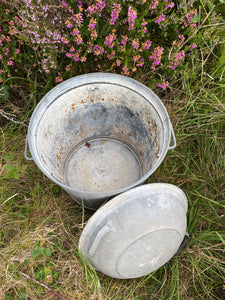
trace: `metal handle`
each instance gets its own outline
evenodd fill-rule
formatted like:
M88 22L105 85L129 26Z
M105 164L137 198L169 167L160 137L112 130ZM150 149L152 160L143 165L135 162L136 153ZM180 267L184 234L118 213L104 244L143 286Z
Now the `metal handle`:
M185 236L181 244L176 253L177 255L179 253L186 247L190 240L190 237L188 233L186 231Z
M26 160L33 160L33 158L28 156L27 154L28 150L28 140L26 136L25 150L24 155Z
M169 150L174 149L176 146L176 140L174 131L171 122L170 125L171 135L173 139L173 145L168 147Z

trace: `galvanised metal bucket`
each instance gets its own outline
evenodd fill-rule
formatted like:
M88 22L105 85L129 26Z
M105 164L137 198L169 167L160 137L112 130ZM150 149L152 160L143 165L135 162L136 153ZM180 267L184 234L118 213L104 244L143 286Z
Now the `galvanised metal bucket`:
M27 144L25 151L25 157L33 160L44 174L70 194L72 198L85 207L92 209L96 209L107 199L124 192L143 183L159 166L163 160L168 150L176 147L176 142L173 129L166 109L158 97L147 87L133 79L120 75L108 73L93 73L74 77L58 85L45 95L34 111L30 121L27 138L32 158L27 157ZM173 139L173 146L170 146L171 135Z

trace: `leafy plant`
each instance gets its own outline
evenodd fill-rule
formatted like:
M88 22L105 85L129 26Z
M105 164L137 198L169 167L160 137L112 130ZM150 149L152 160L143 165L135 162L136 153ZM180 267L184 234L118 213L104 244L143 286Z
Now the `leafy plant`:
M9 87L6 85L5 85L1 87L0 90L0 96L3 100L7 100L9 96L9 92L8 91Z
M209 22L209 15L213 16L215 22L220 22L219 18L213 11L214 6L204 7L204 11L198 12L199 2L198 0L176 2L160 1L124 2L96 0L88 2L80 1L56 0L53 4L48 1L22 1L14 6L14 10L5 10L8 18L8 27L4 28L0 39L3 53L0 58L2 65L2 82L11 76L12 71L17 73L21 69L33 73L37 71L50 80L53 76L56 83L81 73L100 71L108 71L133 76L143 71L147 74L149 83L165 89L182 75L184 67L188 69L194 57L198 58L201 45L199 37L204 33L206 41L210 41L210 36L205 32L211 28L201 29ZM200 52L204 55L204 49Z
M18 180L19 178L19 168L16 166L10 164L6 164L5 167L5 169L7 172L4 176L5 179L8 179L13 178Z
M41 247L39 244L40 243L35 243L33 250L31 253L31 255L33 258L37 258L43 256L48 257L52 255L52 253L50 249L51 248L46 247L46 248Z
M3 178L6 179L14 179L19 180L21 174L24 174L26 171L27 167L28 166L24 165L21 167L17 164L11 162L16 159L11 151L10 153L4 156L4 161L5 159L6 163L4 166L4 174Z

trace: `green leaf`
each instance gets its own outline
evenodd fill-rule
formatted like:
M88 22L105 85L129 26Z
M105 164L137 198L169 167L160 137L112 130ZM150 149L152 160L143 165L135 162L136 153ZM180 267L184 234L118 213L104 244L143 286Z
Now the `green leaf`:
M27 266L29 265L30 261L26 259L24 261L24 265Z
M44 272L45 276L50 275L52 274L52 270L48 268L44 268Z
M9 172L5 174L4 177L6 179L8 179L13 178L13 174L10 172Z
M19 175L18 168L10 164L6 164L5 167L5 169L9 172L5 174L4 177L6 179L14 178L18 180L19 179Z
M14 178L18 180L19 180L19 173L18 172L14 172Z
M225 4L225 0L219 0L220 3Z
M6 160L14 159L14 155L11 153L10 153L4 157Z
M35 279L39 281L44 279L44 271L43 266L40 266L35 272Z
M15 170L15 167L13 165L7 164L6 163L5 168L7 171L11 171Z
M6 179L10 179L13 178L18 180L19 178L19 173L16 171L11 171L7 173L4 175L5 180Z
M0 96L6 100L7 100L9 96L9 92L8 91L9 87L6 85L3 87L2 88L0 92Z
M52 255L52 253L50 249L51 248L45 248L43 251L44 255L48 257Z
M42 254L42 248L41 247L36 245L34 248L35 249L31 252L31 256L34 258L36 258Z
M199 14L197 13L192 19L191 21L194 23L198 22L199 20Z
M12 300L13 298L13 296L12 295L7 293L6 295L5 293L5 299L8 300Z
M214 4L212 3L214 2L209 1L207 4L210 11L212 9Z
M26 291L22 290L20 290L18 300L22 300L26 299Z
M60 275L60 272L55 272L52 276L53 279L56 280L57 280Z

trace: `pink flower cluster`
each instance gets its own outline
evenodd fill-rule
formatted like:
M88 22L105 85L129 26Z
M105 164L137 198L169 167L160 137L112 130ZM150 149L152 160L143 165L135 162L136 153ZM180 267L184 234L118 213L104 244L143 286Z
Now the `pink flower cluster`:
M168 81L164 82L162 84L158 83L157 86L158 87L162 88L163 89L167 89L165 88L170 86L169 85Z
M109 47L109 48L113 48L115 44L115 42L114 42L116 39L115 31L113 31L111 35L110 33L109 35L105 37L105 45Z
M106 2L105 2L101 0L96 0L95 2L97 3L88 6L87 11L88 12L87 16L93 16L91 15L95 14L100 17L101 17L102 10L106 7Z
M144 58L143 58L139 55L137 55L133 57L133 61L134 61L136 67L143 67L144 63ZM136 72L136 69L135 70Z
M97 38L97 34L96 27L97 21L93 18L91 18L88 26L88 30L90 31L91 35L91 39L95 39Z
M144 20L143 19L142 26L142 31L144 34L147 33L147 26L146 28L147 22Z
M67 38L62 37L61 40L61 42L65 45L69 43L69 40L65 39Z
M95 19L91 18L88 26L88 30L91 31L95 29L97 22Z
M99 56L99 55L104 53L105 51L103 47L99 45L95 45L93 49L94 49L94 55Z
M181 59L185 57L185 53L186 52L182 51L180 52L179 52L173 56L171 64L168 66L170 69L175 70L175 69L179 64Z
M7 66L11 68L9 69L8 67L8 71L12 69L13 66L15 66L15 62L21 56L19 48L15 48L11 46L12 42L12 40L10 36L2 34L1 36L0 34L0 41L1 53L2 53L0 56L0 66L5 64ZM0 78L0 83L4 82L3 81L1 77ZM12 74L8 73L8 77L11 77L11 75ZM3 70L0 70L1 71L0 74L3 73ZM14 24L13 23L12 21L10 25ZM2 31L0 26L0 32Z
M155 22L156 24L161 22L165 20L166 15L160 15L160 16L156 18Z
M83 19L83 14L80 12L76 14L73 13L73 12L72 10L72 15L71 18L74 22L76 25L76 26L80 27L82 25Z
M130 31L134 29L135 21L135 20L137 17L137 12L130 6L129 5L128 12L128 23L129 27L128 30Z
M195 43L189 46L190 50L191 50L197 47L197 45Z
M175 4L173 2L169 2L171 3L165 5L165 8L173 8Z
M125 65L122 69L122 74L128 76L129 76L130 72L128 67L126 66Z
M49 73L51 68L55 70L56 66L54 58L56 52L62 44L66 44L69 42L66 37L62 37L62 35L59 30L59 28L62 24L62 16L58 16L54 13L54 9L50 5L46 4L39 7L39 9L30 1L26 0L18 13L19 17L15 16L13 21L11 19L10 26L10 34L17 37L21 42L32 46L32 47L39 59L39 61L33 65L35 68L38 63L40 71L44 71L45 73ZM48 26L42 26L45 22L46 18L48 21ZM50 14L51 18L47 19Z
M152 42L150 40L146 40L146 41L142 43L142 49L139 51L148 50L149 50L151 46Z
M158 6L159 2L157 1L153 1L151 5L149 6L149 10L153 10L152 11Z
M127 36L122 36L121 44L126 45L128 38Z
M69 50L69 52L66 52L66 56L69 58L71 58L76 62L80 61L81 60L80 57L80 52L81 52L80 50L76 51L75 51L74 47L71 47Z
M190 26L191 27L195 27L196 25L197 24L192 21L195 15L197 14L197 10L195 8L194 11L191 13L186 13L185 17L186 17L183 21L183 22L186 27Z
M121 11L121 4L119 4L113 3L113 9L111 14L110 25L115 25L115 21L118 19L120 11Z
M62 82L63 80L63 79L60 72L58 72L58 76L55 78L55 82L58 83Z
M37 58L31 67L38 68L40 72L50 73L54 71L56 83L61 82L67 73L71 75L72 69L87 72L90 64L95 66L96 70L109 70L115 72L120 72L125 75L131 75L144 65L154 71L150 73L155 74L155 70L158 66L158 72L169 69L174 70L185 56L185 52L179 50L186 37L186 30L194 26L193 19L197 11L186 10L183 14L183 19L179 20L183 25L184 30L177 34L177 40L168 39L168 45L171 49L171 59L169 65L164 62L163 57L168 57L169 50L157 45L155 37L150 41L147 33L158 26L163 26L162 30L169 28L171 20L171 9L176 5L170 0L158 1L154 0L150 1L150 5L146 2L145 13L136 9L136 3L124 6L117 1L95 0L88 2L76 1L60 0L61 6L47 4L43 1L21 0L24 5L19 6L18 16L9 21L9 34L0 36L0 45L1 49L0 62L4 61L4 66L13 71L17 66L15 58L21 56L19 47L24 44L34 50ZM168 82L164 80L157 85L164 89L168 86ZM10 46L11 40L16 40L20 42L11 50ZM198 46L193 43L185 48L191 50ZM60 63L63 56L67 63L66 67ZM172 51L181 51L173 55ZM162 43L166 41L162 35ZM89 64L80 64L87 61Z
M138 50L139 46L139 39L135 39L132 41L133 51Z
M149 57L149 61L153 61L151 68L153 70L155 70L155 67L159 65L161 61L161 57L163 53L164 49L164 48L159 46L155 48L153 54Z

